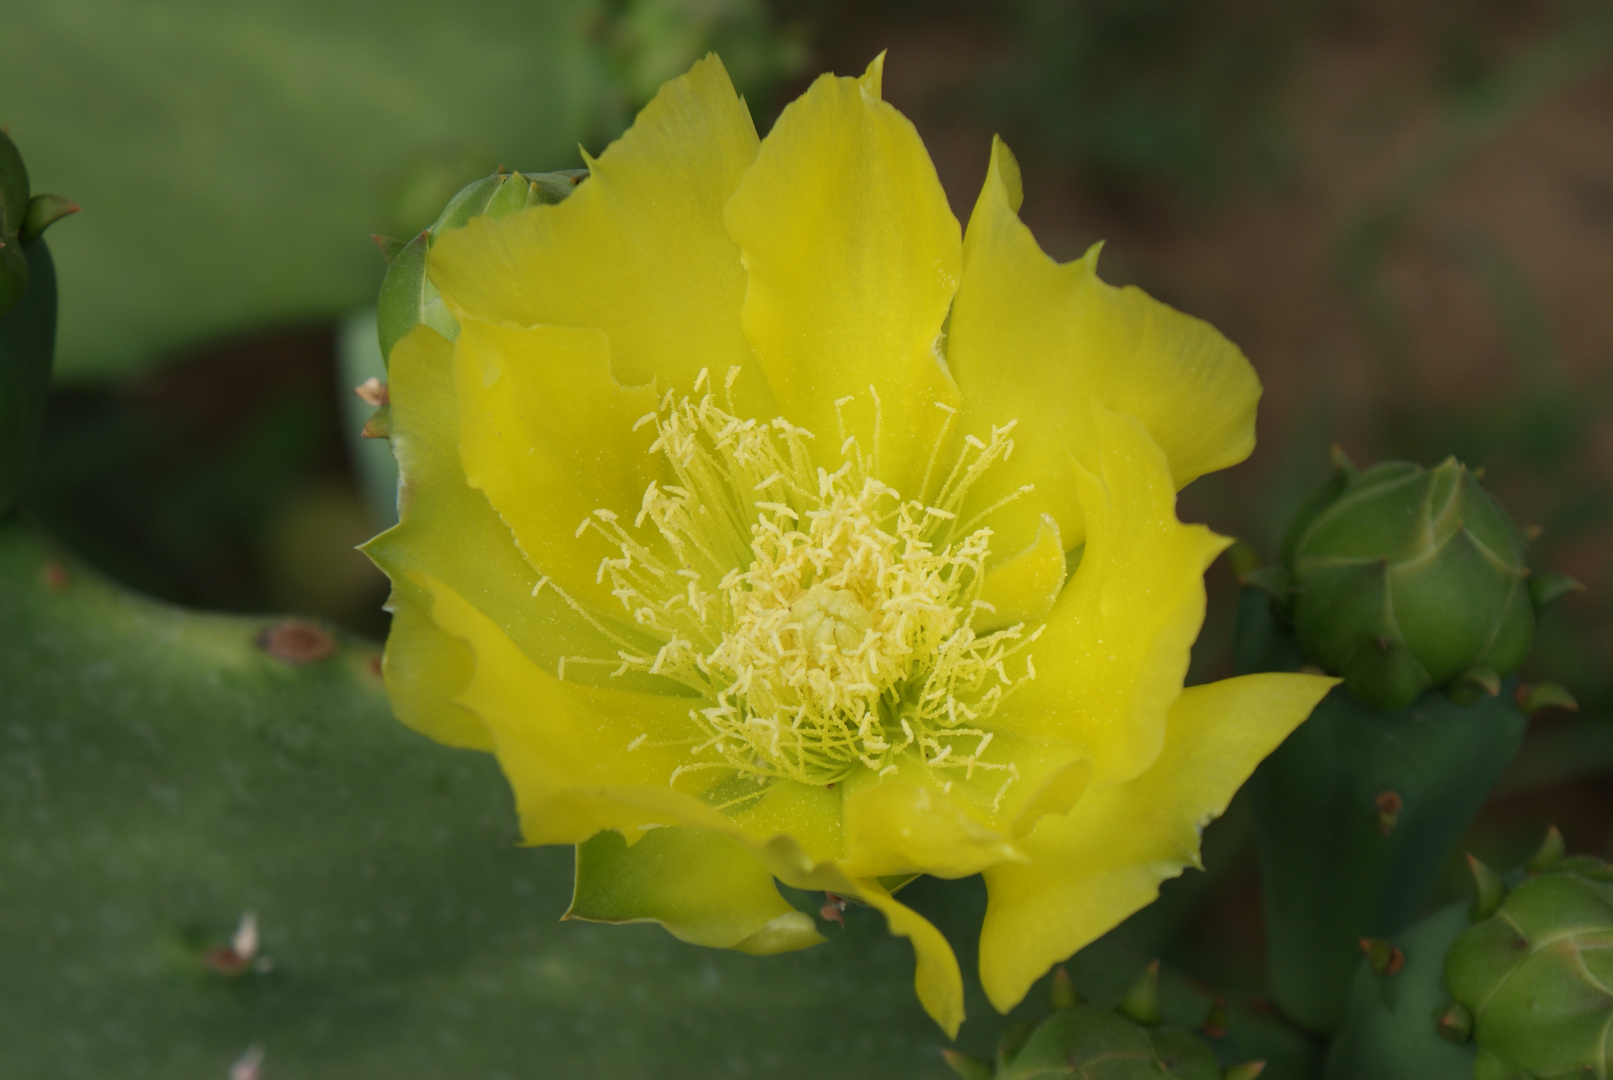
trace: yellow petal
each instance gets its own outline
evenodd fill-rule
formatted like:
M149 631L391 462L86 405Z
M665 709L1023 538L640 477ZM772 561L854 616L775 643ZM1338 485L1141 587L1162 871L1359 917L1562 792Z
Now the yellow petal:
M1014 624L1041 621L1051 611L1065 584L1067 571L1066 551L1057 522L1051 515L1043 514L1035 539L1030 546L991 565L983 581L979 600L991 605L992 611L976 619L976 629L984 632L1010 626Z
M908 938L912 943L916 957L915 990L925 1010L950 1038L955 1038L964 1017L963 989L960 969L954 952L939 930L915 911L891 897L876 881L859 881L853 895L882 913L892 934Z
M880 58L861 80L824 75L799 99L786 107L725 210L728 229L740 246L749 280L741 319L784 417L814 432L821 452L832 452L840 440L839 411L864 451L877 453L877 476L910 497L916 497L945 415L935 405L957 406L957 391L937 351L941 330L958 278L961 256L960 232L924 147L911 123L879 98ZM837 411L837 399L855 399Z
M1096 277L1097 247L1075 262L1059 265L1043 253L1017 215L1022 196L1018 166L1004 144L996 140L985 185L971 216L965 241L963 272L950 322L947 357L964 398L963 430L978 433L1017 419L1016 450L1010 461L991 470L971 493L977 507L986 507L1026 483L1035 483L1035 495L1012 502L991 517L999 550L1015 550L1033 542L1041 512L1053 513L1070 548L1084 538L1079 490L1065 454L1079 444L1089 420L1086 398L1140 418L1166 455L1177 489L1200 475L1240 462L1253 449L1255 406L1261 391L1257 377L1239 350L1208 324L1167 307L1132 286L1116 290Z
M620 833L603 832L577 847L574 897L565 918L612 923L657 922L681 940L704 946L733 949L755 955L768 955L802 949L823 941L811 917L793 908L779 893L772 875L735 841L715 833L678 827L651 830L630 848Z
M746 837L758 841L766 841L779 836L788 836L812 865L834 861L844 857L846 847L842 790L784 780L770 782L759 798L745 800L726 808L734 824ZM719 792L712 792L707 796L713 805L722 808L730 801ZM789 879L787 868L774 871ZM745 788L743 780L736 778L735 787Z
M1022 857L1008 836L979 822L928 777L922 764L914 761L911 771L920 781L878 780L867 769L846 780L845 816L848 839L848 855L841 865L848 875L864 879L925 872L942 878L959 878L977 873L987 866Z
M1048 618L1041 638L1029 648L1037 676L1008 697L991 720L992 728L1034 739L1065 741L1084 747L1094 766L1093 786L1100 789L1135 776L1153 763L1161 745L1168 708L1180 693L1192 643L1202 623L1205 604L1203 571L1228 542L1201 526L1180 524L1175 515L1175 488L1164 456L1139 421L1092 404L1090 424L1094 443L1085 463L1072 460L1071 467L1089 523L1082 561Z
M598 328L609 338L612 369L624 386L660 379L660 385L688 392L699 369L707 367L720 382L727 368L752 363L738 319L746 283L737 247L723 226L722 208L756 155L757 139L752 121L719 60L712 55L664 86L628 132L591 163L591 174L566 201L498 219L474 218L464 229L445 232L431 249L430 272L450 309L460 318ZM740 390L765 393L759 376L742 381Z
M391 622L383 659L383 678L396 717L412 729L445 745L491 752L494 748L493 738L478 718L455 701L472 676L473 658L463 643L440 629L430 618L430 597L407 580L395 582L388 606Z
M655 434L649 424L634 432L635 422L655 408L655 393L650 387L623 388L611 376L606 339L598 330L543 326L522 328L466 318L453 349L453 365L460 421L460 449L466 481L484 494L506 524L530 563L569 595L599 612L625 616L622 605L599 574L601 559L621 556L596 512L602 510L630 525L650 481L662 478L660 459L647 452ZM585 520L598 525L577 533Z
M474 660L472 677L455 700L481 720L491 735L499 763L514 792L524 838L529 844L580 843L603 829L617 829L635 841L645 826L676 824L712 816L697 795L715 779L711 771L684 774L678 785L671 783L675 770L689 761L688 749L700 733L688 714L700 699L584 686L561 681L533 664L492 622L451 588L423 574L409 578L432 596L434 623L468 646Z
M1030 862L1002 864L984 871L990 899L981 938L980 973L987 995L999 1010L1007 1012L1049 967L1097 938L1157 896L1159 883L1198 863L1201 828L1222 811L1253 770L1310 712L1337 680L1307 675L1260 674L1187 689L1171 708L1164 749L1152 768L1127 784L1086 795L1066 816L1045 816L1022 842Z
M450 745L491 749L485 728L452 701L470 675L469 659L451 638L445 638L429 621L430 599L407 584L408 572L426 572L467 596L537 664L553 671L562 655L610 656L616 648L611 639L584 621L552 592L530 596L538 575L523 559L510 533L481 493L465 484L459 458L459 431L449 343L427 327L418 327L395 346L390 368L392 446L400 464L400 522L365 545L364 550L393 581L393 625L388 637L384 667L388 690L399 718L421 732ZM603 678L603 669L577 669L583 678ZM644 679L622 684L637 689Z

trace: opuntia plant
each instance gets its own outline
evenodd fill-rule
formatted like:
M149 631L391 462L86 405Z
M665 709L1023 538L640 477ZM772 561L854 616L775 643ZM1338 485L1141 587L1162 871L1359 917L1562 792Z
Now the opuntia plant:
M1341 1023L1361 938L1386 939L1407 930L1422 914L1442 866L1522 743L1530 712L1549 703L1573 706L1565 690L1527 687L1511 677L1533 642L1536 610L1574 583L1526 571L1523 539L1505 512L1465 468L1451 460L1433 469L1392 461L1361 471L1340 458L1334 477L1301 508L1289 530L1282 567L1244 568L1236 663L1239 671L1288 670L1315 663L1346 679L1257 771L1250 784L1258 818L1273 993L1295 1020L1318 1032L1332 1032Z

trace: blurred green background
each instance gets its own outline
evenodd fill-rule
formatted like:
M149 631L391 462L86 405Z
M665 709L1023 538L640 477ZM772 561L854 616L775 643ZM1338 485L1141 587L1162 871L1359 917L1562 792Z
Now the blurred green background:
M1358 460L1463 458L1538 537L1535 564L1574 573L1588 587L1549 615L1527 677L1566 683L1583 708L1537 719L1524 752L1470 837L1470 847L1505 864L1555 820L1577 851L1613 854L1613 128L1613 5L1604 0L1228 0L1004 0L992 4L906 0L486 0L458 5L298 0L0 0L0 112L41 190L69 195L85 209L50 232L62 293L57 382L27 513L60 549L9 548L12 597L0 599L0 632L39 625L37 565L85 566L152 597L219 612L299 612L377 641L385 634L384 580L352 547L387 523L385 447L356 438L364 411L350 391L371 365L364 315L384 268L368 233L409 236L462 185L499 165L536 171L574 167L621 130L656 87L708 49L719 50L765 132L778 109L823 69L851 74L888 48L885 95L919 125L960 219L971 205L996 131L1024 164L1027 219L1049 253L1068 259L1105 238L1104 273L1211 321L1245 349L1267 385L1255 457L1186 491L1183 512L1275 556L1281 525L1339 445ZM646 1048L695 1023L665 1075L797 1074L758 1038L722 1027L737 999L768 1024L755 980L791 982L790 1009L833 1027L837 964L860 964L845 991L896 995L829 1050L800 1037L788 1053L853 1056L845 1075L940 1075L935 1036L906 994L906 945L881 946L877 973L839 944L830 959L777 964L695 953L642 926L605 945L725 987L684 1010L636 1008L629 990L539 973L504 997L483 965L570 948L595 930L551 926L567 891L565 858L514 852L495 772L394 731L360 671L354 687L287 690L287 715L340 707L346 719L308 735L330 774L418 816L373 765L355 780L339 764L380 738L407 786L474 788L481 802L446 814L437 846L461 849L435 879L428 851L386 888L461 897L499 890L486 934L454 915L455 938L411 962L422 994L505 1000L502 1011L470 1003L422 1050L418 1017L392 1002L401 978L346 974L320 986L353 1039L321 1034L304 991L184 984L186 1024L227 1015L215 1052L163 1057L176 1036L137 1011L106 1027L108 1001L140 991L95 967L111 913L80 896L83 880L113 892L161 879L173 890L146 918L178 936L227 937L246 892L196 893L155 849L119 878L88 843L111 797L225 784L207 757L142 752L187 738L156 684L106 708L141 739L124 747L82 714L56 725L79 757L51 755L37 731L13 736L0 787L12 833L0 911L8 941L38 938L40 843L81 852L59 867L62 941L1 966L0 1073L31 1076L225 1076L217 1055L253 1040L253 1016L301 1030L300 1065L266 1076L435 1076L460 1059L466 1076L585 1075L582 1052L546 1073L508 1042L530 1017L560 1008L570 1033L531 1036L546 1047L621 1030ZM1258 889L1245 810L1239 805L1208 835L1208 873L1180 881L1117 938L1235 992L1259 993ZM329 839L307 801L272 786L280 801L232 803L242 838L345 874L363 858ZM1211 570L1211 616L1195 657L1195 680L1228 674L1234 582L1224 562ZM14 680L37 664L91 663L80 645L36 638L3 644ZM95 786L108 758L125 762L119 783L41 823L41 784ZM407 826L380 815L343 828L398 845ZM926 901L962 929L978 895ZM490 1031L500 1050L453 1059L452 1042ZM300 887L278 873L253 886L291 904ZM49 716L49 695L25 703L12 692L11 718ZM216 852L223 840L178 829L172 845ZM281 834L254 833L267 806L290 816ZM989 1046L990 1019L966 1025L964 1041ZM268 729L248 716L236 734L250 745ZM387 947L412 939L404 918ZM170 970L149 956L130 971Z

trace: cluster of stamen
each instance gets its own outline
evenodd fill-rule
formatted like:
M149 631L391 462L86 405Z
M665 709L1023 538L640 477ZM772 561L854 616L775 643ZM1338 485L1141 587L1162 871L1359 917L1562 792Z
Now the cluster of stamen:
M727 769L748 777L833 784L861 765L885 776L911 763L972 776L980 770L1003 774L1003 789L1018 775L1013 764L988 757L992 734L981 725L1014 688L1035 675L1026 647L1041 633L1018 625L977 634L974 623L991 608L979 598L992 531L959 517L965 494L982 472L1012 452L1011 425L993 431L988 441L968 436L945 477L933 476L954 416L945 408L921 490L937 489L930 502L907 499L877 478L877 459L843 430L837 454L815 453L815 434L782 420L741 419L708 388L700 397L668 395L640 423L656 427L651 451L665 458L670 476L648 487L631 530L608 510L599 510L577 530L600 530L620 552L598 568L637 628L661 645L652 653L620 639L615 671L661 675L695 690L707 702L690 713L699 734L688 741L691 761L676 770ZM840 459L832 471L817 463L826 456Z

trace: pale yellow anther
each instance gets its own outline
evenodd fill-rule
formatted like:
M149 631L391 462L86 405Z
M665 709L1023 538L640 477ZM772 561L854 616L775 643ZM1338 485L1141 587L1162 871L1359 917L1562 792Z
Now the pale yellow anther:
M658 532L654 547L624 530L610 511L598 511L590 525L619 543L623 555L600 565L635 624L660 642L647 653L623 645L618 671L647 671L681 682L713 704L689 713L705 734L689 748L693 760L675 771L728 768L749 776L828 784L863 766L885 777L907 766L1002 772L1009 784L1018 770L985 757L993 737L978 726L1031 670L1023 650L1035 638L1018 625L987 634L976 633L971 620L989 606L979 599L991 531L961 526L956 518L970 484L1010 449L1012 424L994 430L988 442L969 436L938 491L925 500L906 497L875 478L876 464L854 435L843 433L837 461L818 463L811 452L813 434L778 417L767 424L737 417L709 391L697 398L668 394L647 421L657 428L651 451L665 458L671 477L647 488L633 526ZM939 464L945 426L929 464ZM696 390L711 383L702 371Z

